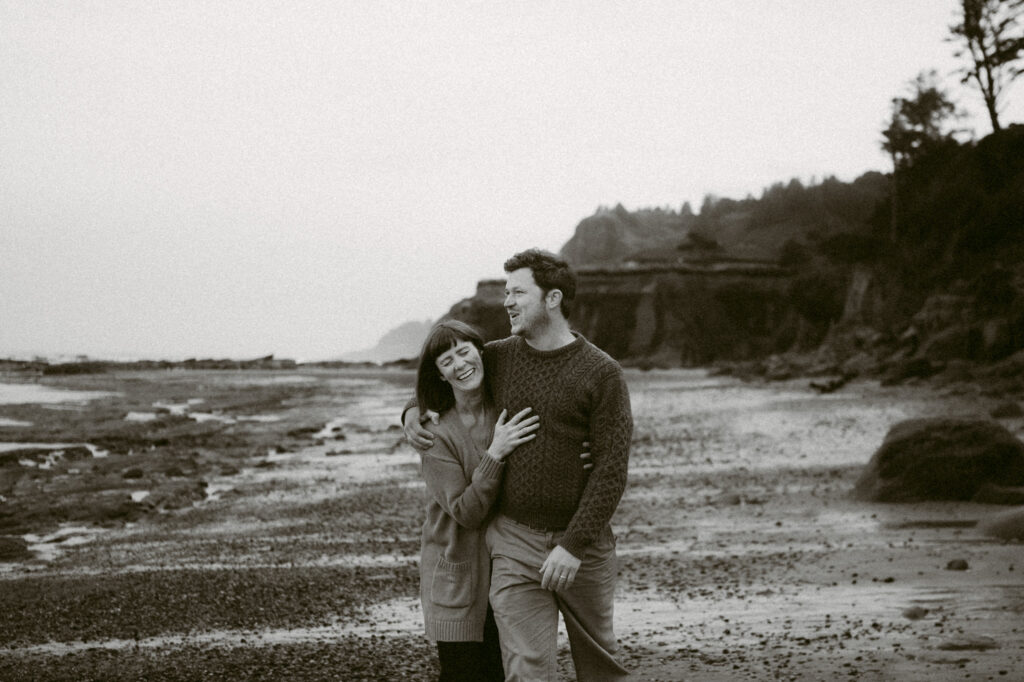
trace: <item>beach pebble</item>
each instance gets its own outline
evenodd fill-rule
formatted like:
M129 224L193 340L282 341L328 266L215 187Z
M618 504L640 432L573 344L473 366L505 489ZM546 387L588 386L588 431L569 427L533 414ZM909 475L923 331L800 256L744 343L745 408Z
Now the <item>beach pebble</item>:
M906 618L912 620L919 620L925 617L928 614L929 610L919 606L915 606L905 609L901 614Z
M963 559L956 559L948 562L946 566L946 570L963 571L968 570L969 566L967 561Z

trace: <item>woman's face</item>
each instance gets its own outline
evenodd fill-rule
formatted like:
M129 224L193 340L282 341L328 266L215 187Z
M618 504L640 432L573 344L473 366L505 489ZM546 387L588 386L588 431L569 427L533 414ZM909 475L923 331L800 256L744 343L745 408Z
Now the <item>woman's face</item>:
M470 392L478 390L482 384L484 373L482 359L478 349L471 341L460 340L448 350L438 356L434 361L443 380L449 383L455 392Z

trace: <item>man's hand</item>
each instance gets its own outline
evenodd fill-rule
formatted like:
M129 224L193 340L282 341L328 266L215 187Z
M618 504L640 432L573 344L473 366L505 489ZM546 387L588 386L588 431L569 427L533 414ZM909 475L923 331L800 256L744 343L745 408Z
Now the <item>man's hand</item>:
M421 423L429 418L434 424L438 424L438 416L436 412L428 411L421 417L418 408L414 406L409 408L403 415L403 427L406 439L409 444L416 449L422 451L429 449L433 445L434 435L422 427Z
M571 587L582 561L574 556L560 545L556 545L544 562L541 568L541 588L553 591L565 590Z

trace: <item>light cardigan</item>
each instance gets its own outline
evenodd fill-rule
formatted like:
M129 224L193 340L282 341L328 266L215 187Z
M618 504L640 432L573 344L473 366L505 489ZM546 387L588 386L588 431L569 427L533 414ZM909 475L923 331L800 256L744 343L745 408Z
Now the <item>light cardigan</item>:
M500 488L504 464L486 454L497 416L489 409L485 416L490 424L486 443L474 442L453 407L440 417L439 424L426 426L435 436L434 446L421 454L421 470L429 496L422 532L420 571L420 588L426 635L431 641L482 641L487 608L490 577L490 558L483 535Z

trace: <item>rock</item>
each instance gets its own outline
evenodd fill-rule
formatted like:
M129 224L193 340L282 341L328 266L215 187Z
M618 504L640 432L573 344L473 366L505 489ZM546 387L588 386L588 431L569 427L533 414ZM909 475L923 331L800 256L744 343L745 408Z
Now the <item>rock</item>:
M978 344L973 341L974 336L971 329L964 325L956 325L937 332L929 337L921 347L920 354L932 360L943 361L971 358L974 354L974 347Z
M980 355L983 360L996 360L1007 356L1014 351L1014 335L1012 326L1006 318L989 319L982 325L979 333L981 344Z
M970 500L987 484L1002 486L1024 486L1024 444L998 423L984 420L965 420L950 418L927 418L903 421L892 427L855 485L853 494L856 499L880 502L902 502L932 500Z
M170 510L186 508L205 499L207 483L201 481L175 481L174 483L165 485L154 491L146 498L145 503L152 508Z
M1009 400L1001 403L991 410L990 415L994 418L1014 418L1024 416L1024 412L1017 401Z
M972 363L965 360L952 360L947 362L944 370L933 378L934 385L943 386L947 386L958 383L968 383L975 380Z
M724 492L715 497L710 500L711 504L715 506L735 506L743 504L743 498L739 493L733 492Z
M1013 505L1024 504L1024 486L1010 487L1012 486L1003 486L992 483L985 483L980 486L976 494L973 496L972 501L984 504Z
M1017 509L1000 513L982 521L978 527L980 532L985 535L1006 540L1024 540L1024 506Z
M925 617L928 614L929 610L919 606L914 606L906 609L902 612L902 615L909 620L919 620Z
M1024 374L1024 349L1016 352L1012 355L988 366L984 369L983 374L991 379L998 378L1005 378L1007 379L1018 378Z
M936 646L938 649L948 651L983 651L1000 648L998 642L991 637L974 635L964 635L943 642Z
M959 294L941 293L934 293L927 298L922 307L913 317L913 324L927 335L955 326L963 325L971 320L975 304L973 297Z
M28 548L27 542L23 539L19 537L9 536L0 536L0 562L18 561L32 557L32 553Z
M133 467L128 469L122 474L123 478L128 479L138 479L142 478L145 474L141 468L137 467Z
M93 456L91 451L86 446L74 446L67 448L62 448L61 450L63 458L67 461L79 461L92 459Z
M898 338L898 343L901 348L911 349L909 350L915 353L920 344L921 333L915 326L909 326Z
M948 562L946 566L946 570L959 571L965 571L969 569L969 565L967 561L963 559L956 559Z
M790 379L794 376L794 370L790 363L783 358L777 355L771 355L766 362L765 373L765 379L769 381L784 381Z
M0 495L10 495L19 481L25 473L25 470L19 466L12 467L8 466L0 466Z
M944 366L934 364L930 359L918 357L896 362L889 368L882 380L882 385L887 386L896 385L913 378L927 378L942 370Z
M856 373L845 373L839 377L834 378L821 382L810 382L809 387L823 394L827 393L831 393L841 388L856 376Z
M876 373L879 368L879 361L873 356L865 352L860 352L843 361L840 371L841 375L870 375Z

